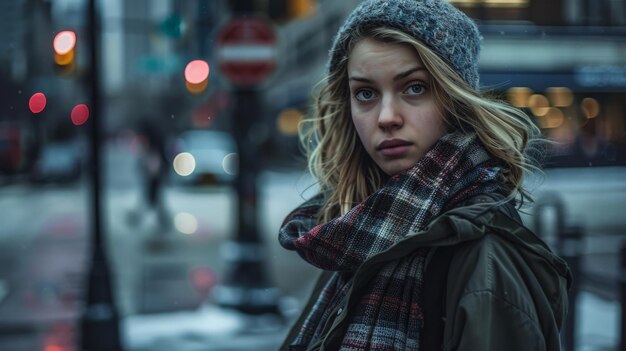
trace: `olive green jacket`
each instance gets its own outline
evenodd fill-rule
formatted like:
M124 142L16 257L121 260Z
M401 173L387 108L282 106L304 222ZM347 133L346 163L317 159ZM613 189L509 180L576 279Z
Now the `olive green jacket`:
M406 238L364 262L355 273L352 287L328 331L312 349L336 350L341 340L358 297L370 279L386 263L411 254L418 248L430 247L426 262L424 288L424 329L422 335L422 350L438 349L466 351L487 350L561 350L559 332L566 319L568 302L567 291L571 281L571 274L565 262L551 251L542 240L499 207L484 200L450 210L436 218L422 231L408 233ZM299 320L293 326L280 350L289 350L288 345L296 334L321 288L332 272L324 272Z

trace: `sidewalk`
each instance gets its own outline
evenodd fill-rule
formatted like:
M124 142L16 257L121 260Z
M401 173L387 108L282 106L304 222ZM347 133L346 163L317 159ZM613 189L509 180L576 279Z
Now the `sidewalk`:
M576 342L577 346L576 350L581 351L617 350L620 340L619 332L620 322L621 304L615 301L610 301L602 299L586 291L582 291L579 296L577 303L577 310L578 314L576 332Z
M206 305L194 311L132 316L126 318L122 323L122 334L125 341L126 351L214 351L267 351L277 350L287 331L287 325L273 316L261 316L255 317L241 314L235 311L227 310L211 305Z
M219 262L218 251L214 245L203 246L193 245L189 237L178 237L172 241L169 250L146 252L146 256L142 259L144 272L148 272L144 278L144 293L150 292L155 295L144 301L144 305L160 306L161 311L157 313L140 313L126 317L121 325L127 351L163 351L167 350L190 351L236 350L240 351L253 350L257 351L276 350L282 341L295 314L288 317L288 321L283 323L269 317L254 318L231 310L225 310L208 302L200 303L198 307L188 308L195 303L183 274L185 267L191 267L194 260ZM615 350L620 340L619 332L620 318L620 303L614 299L614 294L597 294L588 290L584 290L579 293L577 303L576 350L592 351L603 350ZM175 310L171 297L173 293L177 293L181 301L187 301L187 310ZM178 274L163 272L159 274L156 270L172 264L178 270ZM297 306L304 302L297 300L291 304ZM170 306L170 311L163 310L165 306ZM186 300L181 293L187 294Z
M158 237L159 233L149 230L139 230L133 250L126 248L117 254L122 256L135 250L135 257L126 257L126 263L134 262L122 273L125 277L118 277L129 283L135 281L134 292L125 287L125 304L132 312L122 319L120 327L126 351L216 351L277 350L287 331L288 323L275 316L251 316L216 306L211 302L210 291L220 282L225 266L220 254L221 241L199 236L186 236L171 230ZM143 229L152 227L149 219ZM199 274L194 279L194 272Z
M83 218L67 213L58 217L47 217L41 224L41 233L36 236L28 248L24 248L21 262L10 277L6 289L6 296L0 304L0 350L34 350L72 343L75 335L76 323L80 316L86 260L87 237Z
M123 321L122 325L127 351L162 351L175 349L179 351L231 351L244 351L248 350L261 351L276 351L287 331L287 326L271 319L257 319L213 306L205 306L195 311L131 316ZM620 303L604 300L588 292L581 292L578 301L577 347L576 351L616 350L620 341L618 333L619 325Z
M266 316L255 318L212 305L206 294L219 280L224 263L219 254L219 246L223 238L216 236L221 230L210 231L207 237L201 229L197 236L173 235L163 246L146 244L154 233L138 228L123 227L119 220L108 229L111 259L116 266L116 276L120 310L124 313L120 326L127 351L149 351L276 350L295 315L290 314L286 323ZM43 230L22 253L24 265L20 265L11 278L11 288L0 306L0 329L3 335L0 350L36 350L51 329L60 335L71 336L65 324L56 322L74 323L79 317L86 261L88 229L85 221L70 211L63 210L56 216L49 216L34 226ZM620 340L619 330L621 306L618 301L587 291L581 291L577 303L577 350L615 350ZM304 280L302 272L285 273L292 265L281 256L281 278L294 282L297 276ZM206 267L218 273L218 279L212 281ZM616 259L607 257L597 268L607 269L606 263ZM301 300L288 301L294 310ZM202 272L195 279L192 272ZM298 282L301 289L306 282ZM114 218L121 218L117 212Z

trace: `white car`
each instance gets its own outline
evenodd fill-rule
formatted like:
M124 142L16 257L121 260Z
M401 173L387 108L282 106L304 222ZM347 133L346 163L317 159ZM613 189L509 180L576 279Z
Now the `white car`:
M174 172L173 177L174 183L178 184L197 185L218 185L231 184L235 179L238 167L238 159L237 148L234 138L228 133L219 131L199 130L192 130L181 133L178 138L174 141L172 151L173 159L178 155L185 153L190 154L195 162L193 166L186 172L179 172L176 168L175 162L172 162L172 167Z

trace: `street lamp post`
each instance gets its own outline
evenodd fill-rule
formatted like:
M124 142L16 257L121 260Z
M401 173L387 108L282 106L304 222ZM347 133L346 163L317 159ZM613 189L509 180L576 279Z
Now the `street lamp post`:
M99 82L99 57L100 51L99 31L100 27L96 5L96 0L90 0L88 4L88 39L91 44L91 53L90 68L88 77L91 88L91 117L90 134L91 146L92 210L92 231L91 254L86 289L85 304L80 323L81 332L80 349L84 351L122 351L119 333L119 316L114 300L110 270L103 236L101 216L101 181L100 134L101 124L99 104L100 87Z

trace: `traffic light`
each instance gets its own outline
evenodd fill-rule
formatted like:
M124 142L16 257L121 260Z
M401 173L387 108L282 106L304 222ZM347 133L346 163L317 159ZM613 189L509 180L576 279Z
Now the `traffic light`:
M288 0L288 13L289 19L298 19L307 17L315 13L316 7L316 0Z
M187 64L184 73L186 85L187 90L191 93L196 94L200 93L206 90L208 84L208 80L210 69L209 65L206 61L202 60L193 60Z
M180 15L176 14L171 14L163 19L160 23L159 28L160 32L167 37L173 39L180 39L186 33L187 27L186 23Z
M64 72L70 72L74 70L75 66L76 45L77 41L76 32L67 30L58 33L53 40L54 57L55 65Z
M317 9L316 0L270 0L268 3L267 13L269 18L277 22L286 22L291 20L304 18L314 14Z

